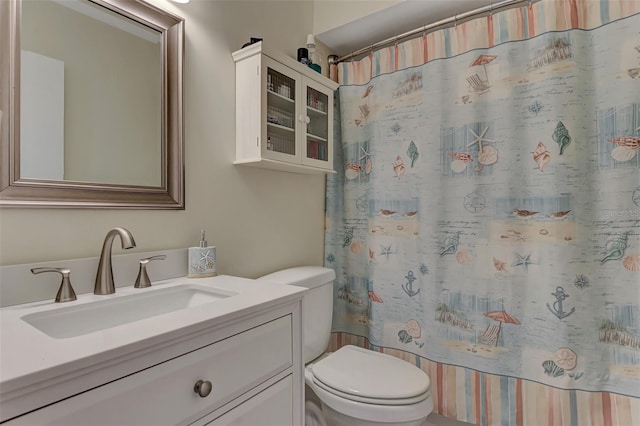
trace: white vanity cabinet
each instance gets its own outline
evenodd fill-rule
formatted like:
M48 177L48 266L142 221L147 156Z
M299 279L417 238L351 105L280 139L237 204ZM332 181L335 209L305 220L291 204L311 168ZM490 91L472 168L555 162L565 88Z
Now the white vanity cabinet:
M262 41L232 53L236 64L236 159L233 163L300 173L333 173L333 94L338 84L283 54L265 49Z
M242 425L279 426L303 424L303 366L301 350L301 333L300 297L262 310L258 307L250 312L198 330L184 330L185 336L175 339L169 344L160 344L140 350L129 356L130 362L104 368L96 366L86 376L70 375L70 381L80 383L85 390L71 394L67 383L62 377L58 386L45 390L48 394L26 394L22 396L24 414L7 421L2 425L56 425L65 426L120 425L153 426L176 425ZM46 398L50 398L55 395L56 402L46 404ZM93 386L97 375L103 383Z

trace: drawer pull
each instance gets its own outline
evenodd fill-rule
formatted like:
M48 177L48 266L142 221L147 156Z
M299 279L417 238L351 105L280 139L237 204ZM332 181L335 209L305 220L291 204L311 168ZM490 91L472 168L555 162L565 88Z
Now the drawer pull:
M200 397L204 398L208 396L211 392L212 390L212 385L210 381L207 381L199 380L195 383L194 388L194 392L198 394Z

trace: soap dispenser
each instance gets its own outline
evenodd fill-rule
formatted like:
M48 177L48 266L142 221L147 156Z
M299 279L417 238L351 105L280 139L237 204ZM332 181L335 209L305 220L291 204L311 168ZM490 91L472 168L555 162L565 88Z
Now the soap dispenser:
M216 246L207 246L207 242L205 239L205 231L201 229L199 247L190 247L188 250L189 265L188 266L188 278L199 278L216 276Z

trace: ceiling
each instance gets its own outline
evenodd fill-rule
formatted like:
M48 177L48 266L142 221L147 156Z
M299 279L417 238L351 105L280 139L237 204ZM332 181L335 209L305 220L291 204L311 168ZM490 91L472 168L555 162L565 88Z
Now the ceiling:
M324 32L316 34L316 38L337 55L342 56L349 54L357 50L408 31L428 25L456 15L496 3L496 0L405 0L380 11Z

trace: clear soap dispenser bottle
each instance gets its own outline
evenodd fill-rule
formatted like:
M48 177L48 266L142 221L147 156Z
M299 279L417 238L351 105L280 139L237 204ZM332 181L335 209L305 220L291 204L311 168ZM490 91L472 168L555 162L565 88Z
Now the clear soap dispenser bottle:
M201 229L199 247L190 247L188 250L188 259L189 263L188 268L188 278L199 278L216 276L216 246L207 246L207 242L205 239L205 231Z

